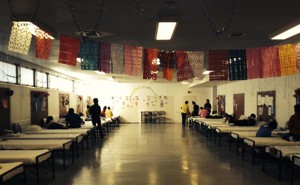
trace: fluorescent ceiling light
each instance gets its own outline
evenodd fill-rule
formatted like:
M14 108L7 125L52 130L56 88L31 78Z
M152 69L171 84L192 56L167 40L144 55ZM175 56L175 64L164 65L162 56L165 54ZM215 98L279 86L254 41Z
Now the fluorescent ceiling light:
M159 22L157 27L156 36L156 40L169 40L171 39L174 32L175 28L177 24L177 22Z
M52 40L55 38L48 33L43 30L36 25L31 22L27 21L17 21L17 25L20 27L24 27L33 35L40 38L45 39L52 39Z
M300 33L300 24L299 24L295 26L275 36L270 39L274 40L284 40Z

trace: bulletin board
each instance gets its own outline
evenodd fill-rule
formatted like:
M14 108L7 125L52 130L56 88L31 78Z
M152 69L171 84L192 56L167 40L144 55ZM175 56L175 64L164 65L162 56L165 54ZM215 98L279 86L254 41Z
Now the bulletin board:
M274 91L267 91L263 92L258 92L257 95L257 117L262 118L263 121L268 121L271 119L275 119L276 117L276 92Z

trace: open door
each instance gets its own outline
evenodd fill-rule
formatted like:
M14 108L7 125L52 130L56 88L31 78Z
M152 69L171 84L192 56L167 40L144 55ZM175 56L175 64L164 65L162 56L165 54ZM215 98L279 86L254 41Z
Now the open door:
M240 93L242 94L234 94L233 97L233 111L235 118L235 119L239 119L241 115L244 115L244 93Z
M42 119L47 118L48 116L48 98L49 94L47 92L37 91L31 91L31 124L33 124L42 126L44 125L40 125Z
M0 133L2 133L4 129L10 129L10 96L11 96L13 91L7 88L0 88L0 101L1 99L0 114L1 119L0 126Z

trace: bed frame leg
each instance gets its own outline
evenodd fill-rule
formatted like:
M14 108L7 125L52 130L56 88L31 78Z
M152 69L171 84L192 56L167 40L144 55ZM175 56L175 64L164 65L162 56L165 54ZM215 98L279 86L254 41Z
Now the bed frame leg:
M55 169L54 156L54 152L52 152L51 159L52 175L52 179L55 179Z
M36 163L36 184L39 185L39 165L40 164Z
M27 185L26 171L25 165L23 168L23 184L26 185ZM0 182L0 184L1 184L1 183Z

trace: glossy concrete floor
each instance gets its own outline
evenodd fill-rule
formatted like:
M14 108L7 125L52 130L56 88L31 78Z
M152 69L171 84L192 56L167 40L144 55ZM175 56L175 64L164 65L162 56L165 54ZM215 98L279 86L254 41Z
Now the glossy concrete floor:
M250 160L243 160L233 152L228 151L228 146L219 147L211 142L197 132L188 127L182 128L180 124L123 124L111 133L102 141L97 141L97 145L90 149L85 151L73 165L69 165L65 171L57 167L56 179L41 183L43 184L56 185L220 185L280 185L285 185L290 184L288 174L285 175L282 182L277 181L276 176L277 171L272 168L277 169L276 165L268 169L268 172L262 172L260 163L252 167Z

